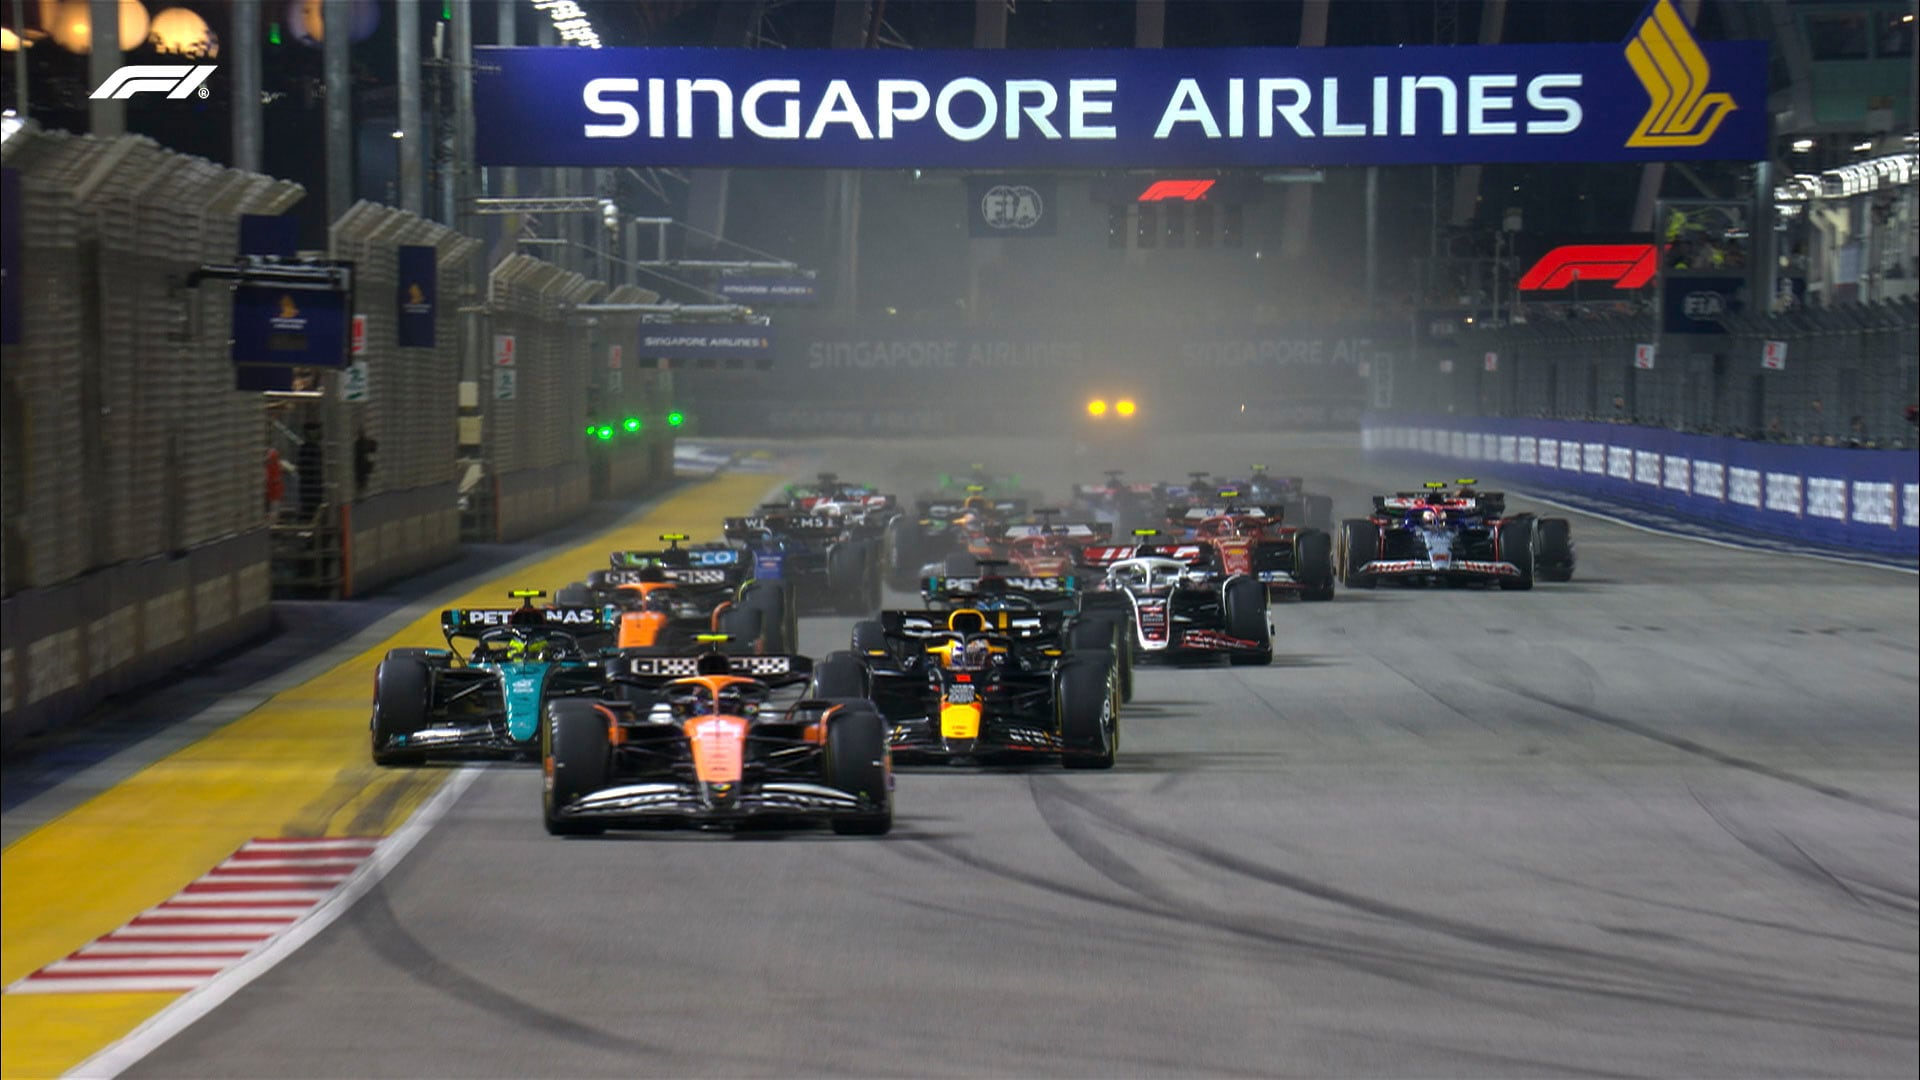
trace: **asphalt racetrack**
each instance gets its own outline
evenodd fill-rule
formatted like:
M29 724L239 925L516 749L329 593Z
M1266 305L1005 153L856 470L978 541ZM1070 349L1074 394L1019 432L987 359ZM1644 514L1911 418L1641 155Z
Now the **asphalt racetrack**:
M892 836L660 833L561 841L542 831L537 769L491 766L397 870L330 929L130 1071L145 1077L574 1077L796 1075L1914 1076L1920 1022L1917 980L1916 578L1905 573L1705 545L1575 517L1579 578L1527 592L1383 589L1276 607L1277 661L1270 669L1141 670L1113 772L902 770ZM912 495L936 475L981 460L1057 492L1117 461L1141 479L1266 463L1334 495L1339 516L1361 513L1371 492L1432 479L1362 463L1354 452L1225 437L1184 442L1177 453L1074 456L1056 444L823 443L820 465ZM814 654L845 646L852 619L807 617L801 643Z

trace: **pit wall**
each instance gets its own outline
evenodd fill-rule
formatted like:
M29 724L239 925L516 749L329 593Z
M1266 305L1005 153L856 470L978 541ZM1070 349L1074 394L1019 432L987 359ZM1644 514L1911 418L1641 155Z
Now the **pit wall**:
M196 661L219 654L264 634L269 628L269 542L264 528L194 547L186 552L115 565L48 587L22 590L0 602L0 747L75 719L113 694L130 691Z
M1437 480L1488 474L1545 494L1563 493L1656 512L1679 519L1829 548L1912 560L1920 556L1920 460L1913 451L1847 449L1775 444L1625 425L1566 421L1371 413L1362 421L1362 444L1367 453L1434 469Z

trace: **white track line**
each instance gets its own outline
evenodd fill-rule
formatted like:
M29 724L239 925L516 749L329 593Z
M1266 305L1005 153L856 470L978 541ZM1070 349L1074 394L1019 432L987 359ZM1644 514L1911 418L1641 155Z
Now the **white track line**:
M1910 575L1920 575L1920 567L1910 567L1884 562L1799 550L1787 550L1765 547L1766 538L1757 538L1752 544L1741 544L1648 525L1594 510L1585 506L1566 503L1525 488L1508 488L1528 499L1568 512L1580 514L1646 533L1697 542L1749 553L1805 558L1853 566L1870 567Z
M439 821L483 771L475 766L457 770L440 790L392 835L381 842L360 870L301 922L259 952L189 992L119 1040L74 1067L65 1076L90 1080L112 1080L267 972L346 913L355 902L379 884Z

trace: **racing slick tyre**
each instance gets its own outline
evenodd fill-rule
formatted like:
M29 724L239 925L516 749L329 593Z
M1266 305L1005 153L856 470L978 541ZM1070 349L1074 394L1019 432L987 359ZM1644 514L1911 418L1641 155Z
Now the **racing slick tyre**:
M1270 627L1268 620L1268 598L1265 586L1251 577L1239 576L1228 580L1223 588L1223 611L1226 634L1236 638L1259 642L1260 650L1249 653L1229 653L1230 662L1234 665L1264 666L1271 663L1273 653Z
M902 515L892 519L885 528L885 548L888 584L901 591L916 591L919 572L924 563L920 534L916 524Z
M372 756L376 765L389 766L419 765L425 761L425 754L419 751L386 749L394 735L409 736L426 724L431 692L431 675L425 662L409 657L390 656L377 667L373 714L370 723Z
M1302 523L1305 527L1329 533L1333 527L1333 504L1331 496L1319 495L1307 495L1303 497L1305 519Z
M1500 577L1499 586L1502 590L1523 591L1532 589L1534 584L1534 555L1536 539L1536 522L1531 516L1502 522L1498 527L1497 540L1498 558L1513 564L1520 571L1516 577Z
M593 594L584 583L572 583L557 590L554 600L556 606L566 608L590 607L594 606Z
M890 726L869 701L848 701L829 718L822 763L824 784L855 797L878 809L835 815L830 824L835 833L843 835L885 835L891 828L894 815L889 765Z
M1371 589L1376 583L1374 576L1364 572L1364 568L1379 556L1379 531L1372 521L1365 519L1348 519L1341 524L1339 551L1337 562L1341 584L1350 589Z
M578 798L606 788L611 756L607 720L590 701L561 698L546 705L541 750L544 778L542 806L546 830L550 835L599 835L605 827L599 822L558 817L557 812Z
M864 620L854 624L851 637L851 648L853 653L864 661L870 657L885 658L890 651L884 628L884 624L877 620Z
M867 699L870 693L868 672L862 657L854 652L835 651L822 658L814 667L806 696L811 699Z
M1562 518L1543 518L1538 520L1535 538L1535 571L1537 579L1554 582L1566 582L1574 578L1575 560L1569 520Z
M733 655L753 653L759 647L764 631L763 612L760 608L735 605L720 614L718 631L730 637L720 651Z
M738 607L758 611L760 619L760 645L762 653L775 655L792 653L794 646L794 637L790 630L785 591L780 583L766 581L750 581L745 585Z
M1076 654L1081 650L1111 649L1118 667L1119 691L1123 702L1132 700L1133 692L1132 681L1133 671L1131 641L1125 630L1122 613L1115 611L1101 611L1096 614L1091 612L1083 614L1074 627L1068 644Z
M835 607L841 614L856 615L868 614L878 606L877 602L869 606L869 601L874 599L868 545L856 541L836 544L829 553L827 561L828 585Z
M1333 600L1335 592L1335 574L1332 536L1318 528L1297 533L1294 551L1294 578L1302 584L1301 597L1304 601L1320 602Z
M1063 747L1061 757L1063 767L1070 769L1107 769L1113 767L1118 740L1116 660L1111 654L1101 655L1090 650L1076 655L1061 666L1056 676L1055 703L1058 731Z

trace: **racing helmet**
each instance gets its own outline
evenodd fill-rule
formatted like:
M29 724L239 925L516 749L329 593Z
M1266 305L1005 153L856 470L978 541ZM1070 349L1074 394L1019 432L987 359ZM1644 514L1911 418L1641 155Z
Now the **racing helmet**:
M991 664L992 652L989 643L983 638L976 637L962 642L956 642L947 654L949 670L971 672L985 670Z
M727 675L732 673L732 667L731 662L727 655L717 652L710 652L700 656L696 662L696 674L700 676Z

